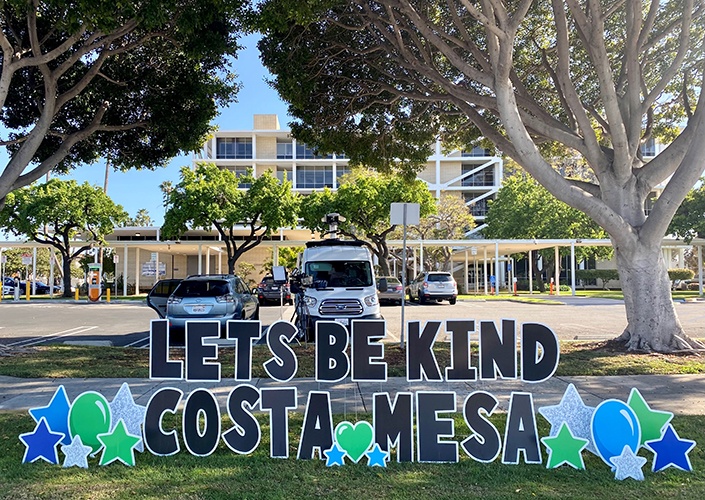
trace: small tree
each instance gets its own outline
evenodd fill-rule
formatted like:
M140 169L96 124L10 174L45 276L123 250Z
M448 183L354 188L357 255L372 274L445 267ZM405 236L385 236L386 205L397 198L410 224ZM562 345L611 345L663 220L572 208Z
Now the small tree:
M6 205L0 212L0 223L16 235L24 236L36 242L53 246L62 255L63 265L64 296L71 297L71 263L94 244L104 243L104 237L128 217L120 205L116 205L101 189L85 183L80 185L75 180L65 181L53 179L44 184L35 185L12 192L6 198Z
M225 244L227 252L228 272L234 274L236 262L242 254L260 244L272 231L282 227L290 227L296 225L300 196L292 191L290 181L281 182L268 171L255 179L251 171L239 178L230 170L220 168L213 164L201 164L194 170L187 167L181 168L181 181L175 186L163 184L166 211L162 234L168 238L178 238L190 227L208 229L215 227ZM246 191L237 187L240 183L250 186ZM240 227L244 229L245 234L237 234Z
M142 208L137 211L134 217L130 217L123 223L123 227L147 227L152 226L153 222L151 217L148 212L146 208Z
M278 265L283 266L288 270L292 270L296 268L298 255L305 249L302 247L280 247L278 251ZM270 255L264 262L262 268L267 273L271 273L273 265L273 255Z
M422 218L418 226L412 227L411 234L415 234L423 240L443 240L464 239L466 233L475 226L475 221L468 207L462 198L454 193L446 192L436 202L436 211ZM424 250L425 269L432 269L434 264L439 264L443 270L453 271L450 266L453 251L447 246L442 247L429 247Z
M669 232L689 243L696 237L701 238L705 236L705 178L701 178L699 186L691 191L686 195L685 199L678 208L669 227Z
M399 176L386 175L365 170L359 170L345 177L338 190L334 192L329 190L314 193L308 197L302 207L303 225L313 231L326 232L328 227L322 220L326 213L338 212L347 219L339 224L339 233L354 239L363 241L377 257L382 275L389 275L389 250L386 239L397 227L390 222L391 202L419 203L421 217L435 211L434 199L425 183L420 180L409 181Z

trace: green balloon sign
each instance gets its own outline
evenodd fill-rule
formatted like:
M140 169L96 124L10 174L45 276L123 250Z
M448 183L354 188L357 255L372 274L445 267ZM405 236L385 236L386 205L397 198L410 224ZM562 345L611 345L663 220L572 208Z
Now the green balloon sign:
M82 443L87 446L91 446L93 454L102 447L102 443L96 437L100 434L108 433L110 430L111 416L109 404L105 397L98 393L93 391L89 391L81 394L74 401L69 412L69 430L71 437L80 436Z

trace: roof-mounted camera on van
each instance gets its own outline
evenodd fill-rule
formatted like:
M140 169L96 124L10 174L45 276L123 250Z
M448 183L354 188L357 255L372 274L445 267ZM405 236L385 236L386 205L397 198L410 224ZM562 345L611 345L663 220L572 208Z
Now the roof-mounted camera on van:
M320 220L329 225L329 230L326 234L331 235L331 238L336 238L338 230L338 226L340 222L345 222L346 218L338 213L331 213L326 215Z

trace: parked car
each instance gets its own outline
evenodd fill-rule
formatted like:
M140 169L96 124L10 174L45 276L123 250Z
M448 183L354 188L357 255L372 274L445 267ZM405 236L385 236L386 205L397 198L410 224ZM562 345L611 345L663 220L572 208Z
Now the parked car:
M448 300L451 305L456 304L458 291L457 284L452 276L450 272L425 272L418 275L409 285L407 292L411 301L417 300L421 304L431 300L435 301Z
M388 302L394 304L400 305L402 301L403 291L403 287L401 281L395 277L391 276L385 276L377 278L378 290L378 298L380 302ZM386 279L387 287L386 291L380 291L380 283Z
M239 319L259 319L259 302L240 278L234 275L194 275L182 280L162 280L155 285L148 294L147 303L163 318L169 320L170 330L182 334L187 320L218 320L222 325L221 336L226 334L225 326L228 320Z
M14 294L15 283L13 278L7 277L3 281L3 294ZM50 293L50 286L42 282L37 281L35 285L35 292L37 295ZM20 281L20 291L21 295L25 294L27 285L26 281ZM30 280L29 285L32 291L32 283Z
M290 288L288 284L276 284L272 275L267 275L262 280L257 287L256 291L260 304L265 305L269 302L279 304L283 297L284 304L293 304Z

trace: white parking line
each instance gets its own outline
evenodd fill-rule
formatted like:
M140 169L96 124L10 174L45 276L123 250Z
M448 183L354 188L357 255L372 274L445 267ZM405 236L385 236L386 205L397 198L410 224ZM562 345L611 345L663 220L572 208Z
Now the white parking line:
M10 346L22 346L24 347L38 344L55 339L80 334L98 328L98 326L81 326L43 336L35 337L7 344Z
M147 336L131 343L123 346L124 347L133 347L143 342L149 342L149 336Z

